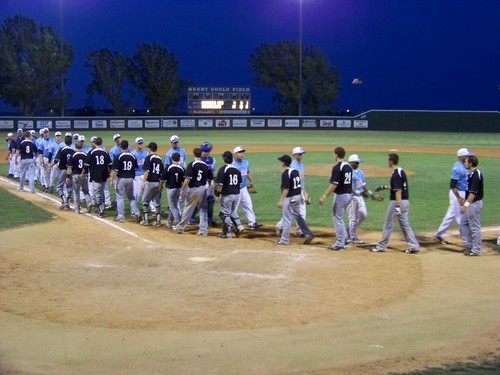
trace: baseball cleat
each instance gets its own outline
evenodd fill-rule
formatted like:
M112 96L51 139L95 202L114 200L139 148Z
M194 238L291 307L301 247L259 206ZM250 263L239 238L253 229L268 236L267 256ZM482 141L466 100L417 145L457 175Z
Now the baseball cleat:
M123 223L126 221L122 218L115 218L114 221L116 222Z
M305 239L304 244L311 244L311 243L315 236L313 235L309 236L306 236Z
M279 240L272 243L275 245L287 245L289 244L280 240Z
M354 239L353 242L354 244L359 245L365 244L365 241L358 239Z
M433 239L437 242L444 245L449 244L449 242L445 240L445 239L440 236L435 235Z
M345 247L341 246L337 246L333 245L326 248L329 250L334 251L341 251L345 250Z
M218 233L218 237L220 238L227 239L231 239L232 237L231 233Z
M257 229L261 229L263 226L263 225L256 222L254 224L250 225L249 224L249 229L253 230Z
M276 236L281 237L282 231L283 229L279 227L275 227L275 232Z
M405 252L407 254L418 254L419 252L419 250L417 249L408 248L410 249L406 249Z
M150 225L148 221L144 220L141 220L139 224L144 226L148 226Z
M480 253L476 253L471 251L468 251L463 253L465 254L463 255L468 256L480 256Z
M93 205L91 204L87 206L87 213L91 214L89 213L91 213L93 209Z
M377 247L373 248L369 251L374 252L386 252L386 249L381 248Z
M161 226L161 222L157 221L156 221L151 224L155 227L160 227Z

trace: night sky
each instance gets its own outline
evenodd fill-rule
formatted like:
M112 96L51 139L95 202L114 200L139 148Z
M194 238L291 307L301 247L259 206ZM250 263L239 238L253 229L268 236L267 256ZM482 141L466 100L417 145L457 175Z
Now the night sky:
M362 92L364 88L364 109L500 110L500 38L500 0L303 0L303 44L317 47L340 69L342 90L337 108L359 111L362 104ZM0 20L19 14L31 17L38 23L52 26L57 33L61 33L60 3L63 3L62 19L64 40L73 45L76 55L66 88L75 94L69 107L77 108L85 106L86 87L90 79L89 71L84 67L85 54L92 50L107 48L132 55L138 44L159 42L175 54L180 63L180 78L195 81L198 86L252 87L252 105L258 113L272 110L271 91L254 88L250 72L249 55L261 44L288 40L299 41L299 0L0 0ZM95 97L95 108L106 107L104 99ZM353 78L363 78L363 86L352 85Z

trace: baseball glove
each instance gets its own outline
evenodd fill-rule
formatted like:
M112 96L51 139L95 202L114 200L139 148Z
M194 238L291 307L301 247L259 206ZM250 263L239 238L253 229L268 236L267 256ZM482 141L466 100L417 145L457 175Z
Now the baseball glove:
M248 186L248 190L249 194L253 194L257 193L257 192L253 184L252 184Z
M312 198L310 194L306 191L304 190L303 189L301 193L303 201L308 205L310 205L312 200Z
M384 197L380 195L376 194L375 193L372 197L373 200L378 201L383 201Z

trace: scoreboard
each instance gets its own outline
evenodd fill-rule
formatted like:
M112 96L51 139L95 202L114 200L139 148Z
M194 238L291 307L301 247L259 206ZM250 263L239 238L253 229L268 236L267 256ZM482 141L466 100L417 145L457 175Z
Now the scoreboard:
M241 115L250 114L250 88L246 87L188 87L187 95L188 109L188 114L193 115L215 115L219 114L234 115Z

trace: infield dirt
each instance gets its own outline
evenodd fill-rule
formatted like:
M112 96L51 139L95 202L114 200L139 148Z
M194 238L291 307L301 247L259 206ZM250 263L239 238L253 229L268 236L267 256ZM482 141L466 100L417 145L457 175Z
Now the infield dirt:
M239 239L218 239L214 228L206 238L197 236L195 226L181 236L164 228L142 227L134 223L115 224L111 218L103 219L62 211L42 193L28 198L58 216L51 222L0 232L0 374L303 374L380 374L440 365L483 353L499 354L500 309L498 255L492 248L497 232L485 231L485 254L478 258L463 257L458 236L451 237L456 246L435 244L429 236L419 236L423 251L417 255L403 254L405 246L398 231L393 234L390 251L383 254L369 253L369 246L352 246L338 253L325 250L334 241L332 228L314 228L317 235L312 245L303 245L301 238L292 238L292 245L276 247L272 243L276 238L271 227L258 231L247 231ZM367 242L375 242L381 233L360 232ZM1 186L16 194L15 186L3 180Z

